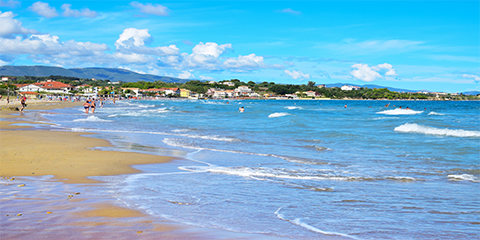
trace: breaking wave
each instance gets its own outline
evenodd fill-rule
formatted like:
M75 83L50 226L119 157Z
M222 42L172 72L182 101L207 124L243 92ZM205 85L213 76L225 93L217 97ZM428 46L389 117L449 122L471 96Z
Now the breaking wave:
M280 117L286 116L291 114L288 113L274 113L272 114L271 114L267 117L271 118Z
M446 114L438 113L433 111L429 113L427 114L429 115L444 115Z
M454 181L467 181L476 182L480 182L480 178L475 177L474 175L468 174L461 174L459 175L448 175L448 179Z
M407 123L402 125L395 128L394 131L408 133L418 133L430 135L450 136L457 137L480 137L480 132L478 131L470 131L459 129L446 129L448 128L443 129L426 126L419 125L414 123Z
M424 112L422 111L418 111L402 109L397 108L397 109L381 111L382 112L377 112L377 114L394 115L414 115L419 114Z
M85 119L76 119L72 121L77 122L113 122L110 120L106 120L99 118L95 116L89 116Z

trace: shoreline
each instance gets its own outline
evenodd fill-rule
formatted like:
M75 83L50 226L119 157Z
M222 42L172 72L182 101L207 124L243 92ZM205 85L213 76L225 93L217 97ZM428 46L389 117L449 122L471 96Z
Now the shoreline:
M40 238L85 239L151 239L162 238L183 239L187 238L204 239L246 238L251 239L277 238L277 237L243 233L236 233L220 230L197 227L166 221L120 204L109 193L105 183L87 177L92 176L107 176L139 173L143 172L131 166L136 165L166 163L174 158L130 152L103 151L93 148L113 146L108 140L88 137L92 133L82 133L34 129L32 125L50 125L33 121L26 117L29 109L47 110L57 108L80 106L82 102L44 102L27 106L24 114L14 111L0 111L0 143L2 147L0 158L0 183L5 190L0 193L0 222L2 239L35 239Z

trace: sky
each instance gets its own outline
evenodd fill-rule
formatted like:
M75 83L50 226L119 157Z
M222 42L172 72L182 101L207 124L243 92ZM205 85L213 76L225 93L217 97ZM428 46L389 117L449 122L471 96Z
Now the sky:
M7 65L19 66L28 65L60 66L67 68L98 67L122 68L141 73L201 80L216 80L239 79L243 81L268 82L287 84L306 84L311 80L317 84L346 83L357 85L371 84L415 90L426 90L444 92L480 91L480 1L359 1L158 1L134 1L112 0L103 1L51 0L40 1L0 0L0 66Z

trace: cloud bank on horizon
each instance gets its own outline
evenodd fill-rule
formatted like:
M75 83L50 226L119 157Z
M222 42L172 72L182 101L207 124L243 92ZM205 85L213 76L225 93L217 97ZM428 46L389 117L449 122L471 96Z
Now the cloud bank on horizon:
M460 2L432 1L416 3L416 8L427 7L436 10L421 13L410 10L413 2L352 2L348 4L331 2L281 2L274 6L269 2L260 2L253 8L240 3L196 2L155 3L132 1L70 3L58 1L30 1L0 0L0 65L47 65L67 67L108 67L129 69L137 72L177 77L186 79L217 80L236 78L246 81L304 84L306 80L324 84L342 82L361 85L369 83L405 88L453 92L473 90L480 90L479 2L472 1ZM397 9L387 13L384 9ZM462 10L457 15L455 10Z

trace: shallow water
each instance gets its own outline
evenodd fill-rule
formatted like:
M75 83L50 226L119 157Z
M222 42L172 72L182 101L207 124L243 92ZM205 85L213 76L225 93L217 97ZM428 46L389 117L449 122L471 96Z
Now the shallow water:
M97 137L109 139L116 147L108 149L174 156L180 159L166 164L137 166L145 173L131 175L98 178L110 182L111 194L130 207L140 209L152 215L187 224L247 233L258 233L296 238L395 239L478 239L480 235L480 153L480 102L390 101L390 108L383 107L388 101L231 101L150 100L146 101L122 101L97 109L95 115L86 115L81 108L55 110L42 116L66 130L100 133ZM240 105L245 107L245 113L237 112ZM397 109L399 105L413 110Z

